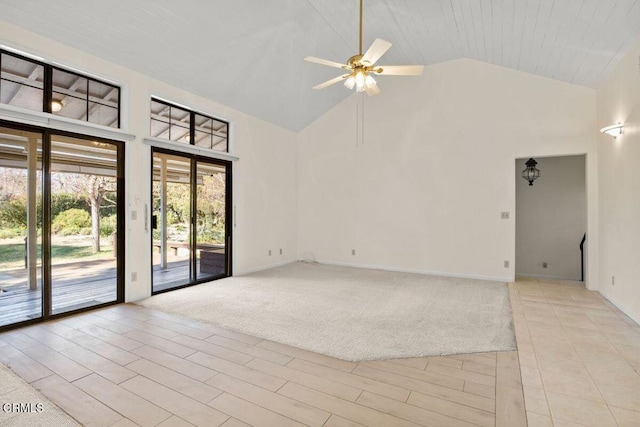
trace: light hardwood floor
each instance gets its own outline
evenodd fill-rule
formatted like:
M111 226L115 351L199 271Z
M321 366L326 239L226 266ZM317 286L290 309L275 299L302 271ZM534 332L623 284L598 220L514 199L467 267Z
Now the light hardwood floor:
M528 418L529 426L573 426L640 425L640 337L640 328L599 295L576 284L524 281L509 285L519 351L351 363L130 304L126 304L0 334L0 360L84 425L153 426L203 425L210 426L307 426L342 427L365 426L525 426Z

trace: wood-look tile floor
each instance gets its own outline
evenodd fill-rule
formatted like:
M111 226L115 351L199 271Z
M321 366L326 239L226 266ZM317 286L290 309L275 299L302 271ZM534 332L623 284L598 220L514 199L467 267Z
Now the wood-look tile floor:
M523 389L517 351L352 363L223 329L206 324L129 304L125 304L0 334L0 360L83 425L151 426L173 426L190 425L236 427L249 425L283 427L287 426L342 427L371 426L500 426L517 427L526 425Z
M0 334L0 360L84 425L136 425L277 426L302 425L331 427L368 426L454 426L461 425L532 426L640 426L640 326L601 296L578 283L523 280L509 285L519 352L490 353L352 363L222 329L188 319L127 304Z
M528 422L530 427L547 426L640 426L640 326L625 315L599 293L587 290L578 282L553 282L524 279L510 285L511 298Z

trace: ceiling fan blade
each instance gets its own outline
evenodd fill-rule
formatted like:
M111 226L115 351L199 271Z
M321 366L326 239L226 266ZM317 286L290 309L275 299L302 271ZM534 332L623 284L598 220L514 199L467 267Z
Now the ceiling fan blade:
M325 82L317 85L312 88L318 90L319 90L327 87L339 82L348 76L348 74L345 74L332 79Z
M333 67L338 68L344 68L346 64L343 64L319 58L310 56L307 57L303 60L310 62Z
M375 39L373 43L365 53L361 61L363 62L367 62L372 65L381 57L386 53L386 52L392 45L391 43L381 39Z
M365 87L365 89L366 93L370 96L372 96L380 94L380 90L378 86L376 85L374 85L370 87Z
M424 66L420 65L402 65L398 66L377 66L376 69L380 68L383 70L380 72L373 70L376 74L383 75L411 76L417 76L422 75Z

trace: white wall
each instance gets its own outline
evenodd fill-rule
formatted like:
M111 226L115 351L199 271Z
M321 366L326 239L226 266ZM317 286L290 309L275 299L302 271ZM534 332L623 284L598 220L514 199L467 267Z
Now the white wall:
M123 130L136 135L136 139L126 144L126 270L125 277L127 302L150 295L150 236L144 229L144 204L149 203L150 185L150 148L142 142L149 135L150 96L157 95L200 111L229 120L232 124L231 141L233 153L241 158L233 166L233 184L234 204L237 208L237 227L233 228L234 258L234 275L296 259L297 247L296 226L296 134L149 77L6 23L0 21L0 44L19 49L71 68L111 80L123 85L122 114ZM137 272L138 280L133 283L129 280L132 272ZM137 211L138 220L130 220L132 211ZM268 256L268 249L273 249L272 256ZM283 248L283 256L279 255L279 248Z
M581 261L579 244L587 228L585 156L564 156L562 157L535 157L542 175L531 185L521 176L528 158L518 159L515 163L516 203L516 275L558 279L581 280ZM547 267L542 266L546 261Z
M515 276L515 187L512 164L517 157L587 154L589 256L598 260L597 227L597 176L594 132L596 120L595 91L589 89L470 60L462 59L428 67L420 78L379 78L383 95L366 99L365 145L356 149L355 96L348 98L297 135L227 107L3 22L0 26L0 42L93 74L117 81L123 85L123 119L127 131L136 135L136 140L126 144L127 219L135 209L139 215L137 221L127 220L126 254L127 300L139 299L149 294L149 235L143 229L142 213L149 194L148 172L150 165L149 147L142 142L149 130L149 97L155 94L232 121L232 148L241 160L234 164L234 203L237 207L237 226L234 230L234 270L236 274L300 258L310 258L326 262L508 280ZM597 277L597 262L589 262L588 278ZM500 211L512 211L512 220L500 220ZM138 272L138 282L130 283L128 279L132 271ZM505 260L511 261L509 269L502 266Z
M600 291L634 319L640 321L640 131L640 42L638 42L630 50L621 62L603 81L597 91L598 113L598 128L619 122L625 125L624 134L615 139L607 135L598 135L598 146L599 187L600 233ZM615 276L615 285L612 284L612 276Z
M379 77L382 95L365 99L365 145L356 148L356 95L344 101L300 133L298 159L299 257L326 262L445 274L510 280L514 279L515 235L515 186L513 168L515 159L526 156L551 156L588 153L589 233L596 237L597 224L593 219L597 217L594 133L596 113L594 90L467 59L463 59L427 67L422 78ZM501 211L512 212L512 220L500 220ZM590 248L590 254L597 257L597 248ZM511 261L509 269L502 266L505 260ZM598 264L594 262L590 267L593 274ZM326 90L344 90L339 87Z

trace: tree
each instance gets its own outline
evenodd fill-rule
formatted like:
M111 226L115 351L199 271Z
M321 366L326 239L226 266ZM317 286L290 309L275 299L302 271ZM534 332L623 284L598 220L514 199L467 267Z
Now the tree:
M116 179L112 177L82 174L65 174L59 176L58 185L62 188L69 189L82 196L88 201L91 210L92 248L94 253L100 252L100 211L103 206L114 206L118 203L112 198L115 194L116 190Z
M0 167L0 199L4 200L6 199L10 199L16 196L22 196L26 195L27 187L27 175L25 169L11 168Z
M26 228L27 221L26 198L26 171L22 169L0 167L0 224L4 227L17 227Z
M225 205L226 189L225 174L221 173L214 173L214 174L202 176L202 185L198 185L197 190L198 205L197 218L197 222L198 237L200 241L210 243L225 243L224 239L225 233Z

